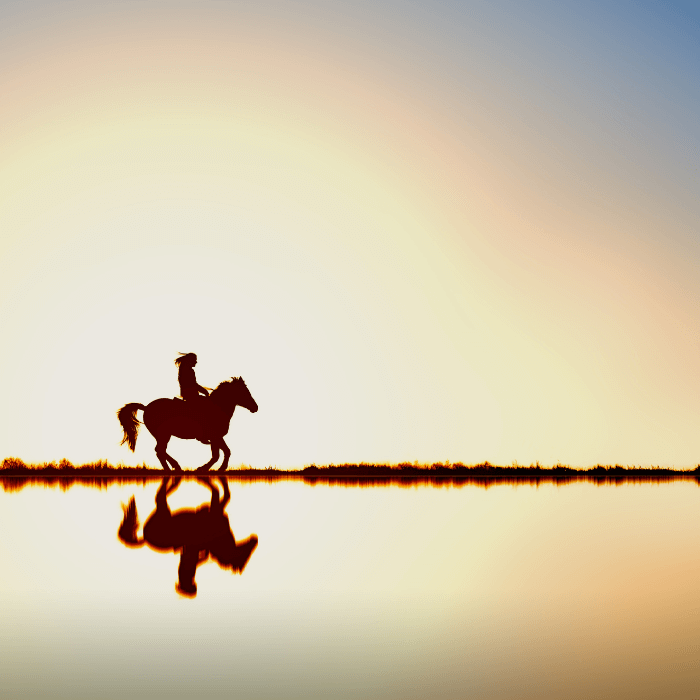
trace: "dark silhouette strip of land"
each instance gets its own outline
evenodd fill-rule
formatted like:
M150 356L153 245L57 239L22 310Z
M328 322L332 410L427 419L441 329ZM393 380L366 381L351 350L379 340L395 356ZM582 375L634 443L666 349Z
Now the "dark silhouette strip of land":
M524 466L516 464L509 466L498 466L485 463L470 465L457 463L409 464L349 464L318 466L313 464L300 469L257 468L245 467L224 472L228 479L247 481L260 481L301 480L310 484L348 486L410 486L422 484L437 486L463 486L471 484L486 487L500 483L523 484L554 482L561 485L575 481L587 481L601 485L606 484L658 481L693 480L700 485L700 465L692 469L683 470L651 466L598 465L588 468L576 468L559 464L552 467L545 467L539 464ZM67 488L76 482L105 489L110 483L146 482L163 478L164 473L162 469L143 464L139 466L113 465L103 461L76 466L65 460L57 463L26 464L20 458L5 458L0 466L0 483L5 491L18 490L31 483L39 483ZM178 473L185 477L203 476L192 471ZM222 474L214 471L209 476Z

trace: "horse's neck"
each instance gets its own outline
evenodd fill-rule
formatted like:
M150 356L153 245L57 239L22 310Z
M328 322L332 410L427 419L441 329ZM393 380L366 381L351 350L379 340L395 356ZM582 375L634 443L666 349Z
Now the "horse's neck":
M237 404L234 402L229 405L226 401L217 401L213 395L212 398L217 406L222 412L229 421L235 410Z

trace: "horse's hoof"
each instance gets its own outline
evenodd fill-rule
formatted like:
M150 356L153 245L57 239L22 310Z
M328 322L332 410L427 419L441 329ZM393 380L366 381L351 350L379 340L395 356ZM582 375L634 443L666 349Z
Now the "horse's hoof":
M205 473L209 471L209 468L205 466L204 466L197 468L195 471L198 473Z
M223 466L218 469L217 468L217 472L221 473L222 472L226 472L228 467L227 466Z

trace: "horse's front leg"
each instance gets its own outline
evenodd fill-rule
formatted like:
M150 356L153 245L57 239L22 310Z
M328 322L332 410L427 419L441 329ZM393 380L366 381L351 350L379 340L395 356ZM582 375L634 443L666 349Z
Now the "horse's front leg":
M211 446L212 456L209 461L197 469L195 470L198 472L206 472L218 461L220 452L218 441L215 439L211 439Z
M222 437L220 441L221 448L224 454L224 458L221 466L218 470L219 472L223 472L227 470L230 456L231 452Z

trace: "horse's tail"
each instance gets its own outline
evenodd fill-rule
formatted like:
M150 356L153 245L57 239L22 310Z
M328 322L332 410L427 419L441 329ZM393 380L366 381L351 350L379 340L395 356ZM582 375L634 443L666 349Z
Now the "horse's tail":
M127 506L121 504L124 512L124 517L118 531L118 536L122 543L130 547L140 546L144 544L144 539L139 540L137 534L139 524L135 501L133 495Z
M127 443L132 452L134 451L139 429L140 422L136 417L136 411L140 409L145 409L145 405L138 403L127 404L117 411L117 416L124 431L124 436L120 444L122 445Z

